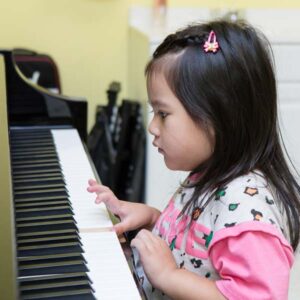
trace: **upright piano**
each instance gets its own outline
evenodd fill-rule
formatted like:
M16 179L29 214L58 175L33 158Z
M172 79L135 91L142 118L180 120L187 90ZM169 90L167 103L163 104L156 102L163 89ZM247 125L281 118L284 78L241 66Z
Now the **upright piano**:
M83 99L75 99L52 93L33 83L22 74L15 60L18 51L10 50L0 50L0 160L1 172L0 189L1 193L0 204L0 298L5 300L16 299L81 299L120 299L127 300L144 299L135 283L133 276L115 233L108 229L113 225L105 205L95 205L94 196L86 191L88 178L98 178L85 148L87 115L87 102Z

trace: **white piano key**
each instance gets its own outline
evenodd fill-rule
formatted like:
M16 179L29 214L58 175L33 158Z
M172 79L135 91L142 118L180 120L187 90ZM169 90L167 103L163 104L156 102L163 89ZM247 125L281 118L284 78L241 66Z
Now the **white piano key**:
M107 232L91 233L85 233L81 234L83 244L86 252L85 257L88 263L87 265L90 271L89 273L93 282L93 286L95 289L95 295L97 299L114 300L140 300L141 298L137 289L123 252L117 237L114 232L105 231Z
M94 174L77 131L73 129L61 129L57 130L52 130L52 133L65 180L66 186L73 209L76 222L79 229L84 251L84 256L90 271L87 273L93 282L92 286L95 291L95 298L105 300L120 300L136 300L141 299L116 233L107 229L112 227L112 223L107 210L104 204L95 204L95 195L87 192L88 179L94 178Z
M66 184L76 218L77 224L80 229L106 227L111 227L112 223L110 219L106 208L104 204L96 205L94 201L95 199L95 194L87 192L88 181L90 178L94 178L94 174L77 131L72 129L67 129L65 130L52 130L52 133L62 168L62 171L64 175Z

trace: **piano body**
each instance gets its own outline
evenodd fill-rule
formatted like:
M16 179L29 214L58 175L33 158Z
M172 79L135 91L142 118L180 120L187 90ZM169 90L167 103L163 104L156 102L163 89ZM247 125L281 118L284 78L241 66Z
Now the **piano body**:
M116 235L108 229L112 224L109 214L104 205L94 205L94 195L87 193L86 188L88 179L97 177L84 145L86 138L87 102L81 99L76 99L54 94L32 83L20 72L14 58L18 55L18 51L1 50L0 55L0 136L1 195L0 204L0 298L5 300L16 299L81 299L122 299L132 300L144 298L139 292Z

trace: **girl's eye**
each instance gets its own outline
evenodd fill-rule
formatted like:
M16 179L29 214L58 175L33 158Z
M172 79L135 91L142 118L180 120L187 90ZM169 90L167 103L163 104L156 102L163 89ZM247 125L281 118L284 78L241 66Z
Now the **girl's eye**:
M152 108L149 112L150 114L153 113L158 116L162 119L165 119L168 115L168 113L161 111L157 111L153 109Z
M165 119L168 115L169 114L161 111L159 111L158 114L162 119Z

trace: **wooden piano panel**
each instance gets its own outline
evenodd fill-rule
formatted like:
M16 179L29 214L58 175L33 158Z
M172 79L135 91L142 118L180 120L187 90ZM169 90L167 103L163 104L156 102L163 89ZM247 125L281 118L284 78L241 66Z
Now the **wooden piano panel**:
M8 138L8 126L6 104L6 94L5 73L4 60L2 55L0 55L0 168L1 172L0 183L0 189L1 193L0 200L0 243L1 247L0 264L0 291L1 299L11 300L17 298L16 277L16 264L14 234L14 223L12 201L12 190L9 147Z

